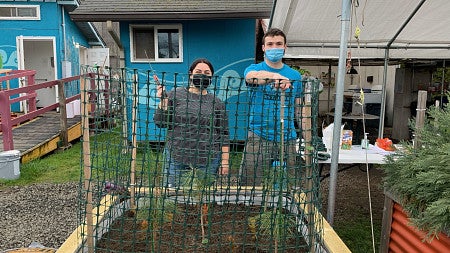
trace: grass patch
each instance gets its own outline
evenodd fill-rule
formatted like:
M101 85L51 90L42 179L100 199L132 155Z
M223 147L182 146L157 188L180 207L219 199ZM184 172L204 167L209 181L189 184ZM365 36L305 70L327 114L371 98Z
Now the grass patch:
M362 253L373 252L372 239L371 233L370 220L363 218L357 218L354 220L343 222L335 222L334 227L333 227L336 232L343 241L353 253ZM381 220L374 220L374 231L375 247L376 251L374 252L379 252L381 229Z
M62 152L54 152L48 155L29 162L20 164L20 177L15 180L8 180L0 179L0 189L5 187L16 186L21 186L39 183L54 183L79 182L82 175L82 141L77 141L72 143L72 147ZM104 179L119 181L129 177L130 172L131 154L131 148L124 150L124 145L120 131L112 131L99 134L90 137L91 147L91 158L92 178L97 180ZM156 176L161 176L162 156L161 152L162 148L148 143L138 143L136 162L136 170L137 182L155 184L152 179ZM242 150L233 150L229 160L231 164L230 173L237 174L239 170L242 154Z
M20 165L20 177L15 180L0 180L0 187L17 186L28 185L38 183L53 183L76 182L80 181L81 142L73 143L73 147L63 152L56 152L46 156Z

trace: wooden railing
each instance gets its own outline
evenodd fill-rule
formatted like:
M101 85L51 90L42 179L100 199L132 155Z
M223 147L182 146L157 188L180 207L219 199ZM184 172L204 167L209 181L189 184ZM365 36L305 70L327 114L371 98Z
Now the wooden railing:
M14 89L0 90L0 116L1 118L0 127L3 137L3 151L14 150L12 126L18 125L35 118L45 113L59 108L60 112L61 129L60 134L63 147L68 145L67 136L67 116L66 105L71 102L81 98L79 94L65 98L65 84L75 81L80 81L81 75L35 84L35 70L13 70L5 76L0 76L0 83L7 82L14 79L25 79L26 86ZM36 105L37 90L47 88L53 87L58 86L58 102L38 109ZM98 90L95 74L89 72L87 80L90 80L89 101L91 105L89 111L94 111L97 98L96 93L104 93L104 97L108 98L109 81L105 77L102 89ZM24 110L24 114L14 118L11 117L11 104L26 101ZM107 108L106 113L109 111Z

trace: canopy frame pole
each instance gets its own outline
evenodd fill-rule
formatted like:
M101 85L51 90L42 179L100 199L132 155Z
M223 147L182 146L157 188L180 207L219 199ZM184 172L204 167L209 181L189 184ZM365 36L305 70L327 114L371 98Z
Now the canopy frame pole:
M387 72L389 60L389 49L388 47L385 51L384 67L383 72L383 79L382 90L381 101L380 116L379 121L378 138L383 138L384 134L384 120L385 116L386 92L387 76Z
M382 89L382 94L381 107L379 125L378 134L378 138L383 138L384 128L385 109L386 103L386 93L387 71L387 67L389 56L389 50L394 42L406 26L411 20L415 15L424 3L427 0L422 0L404 22L396 33L387 44L385 51L384 75Z
M441 87L440 102L440 107L443 108L443 104L444 90L445 81L446 67L446 62L444 58L443 62L442 71Z
M329 188L327 212L327 220L330 225L333 225L336 193L337 178L339 154L339 146L341 135L341 127L343 103L344 85L346 70L345 71L346 65L347 49L350 20L351 0L342 0L341 30L340 47L337 79L334 122L333 135L332 148L330 172Z

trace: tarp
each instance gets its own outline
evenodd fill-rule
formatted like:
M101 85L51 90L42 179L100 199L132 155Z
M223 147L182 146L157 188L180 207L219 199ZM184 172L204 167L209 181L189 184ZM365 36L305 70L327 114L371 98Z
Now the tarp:
M390 46L389 59L450 59L450 0L354 0L351 13L351 24L349 38L349 46L353 48L351 52L351 58L372 59L385 59L386 47ZM339 55L339 47L341 32L341 10L342 1L338 0L274 0L275 7L271 18L270 26L282 29L286 33L288 46L285 58L324 59L337 59ZM356 27L360 28L359 42L360 50L356 49L358 42L354 36Z

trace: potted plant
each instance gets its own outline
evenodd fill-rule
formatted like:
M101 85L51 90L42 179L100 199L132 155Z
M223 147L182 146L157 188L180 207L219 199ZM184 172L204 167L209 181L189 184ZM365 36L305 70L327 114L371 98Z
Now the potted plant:
M420 143L416 149L413 143L402 143L402 148L398 150L392 155L388 156L384 167L386 174L384 180L387 198L390 198L392 203L385 201L385 210L382 243L381 247L388 251L389 245L392 240L392 232L395 227L395 217L392 213L404 211L408 218L405 226L398 234L407 233L406 228L414 230L418 240L424 244L419 247L432 246L434 240L438 240L446 252L450 250L450 241L448 237L450 233L450 127L450 107L446 105L442 108L434 107L430 108L428 116L424 121L424 126L419 128L411 120L411 124L417 136L420 136ZM404 241L405 246L410 242ZM402 207L394 207L398 204Z

